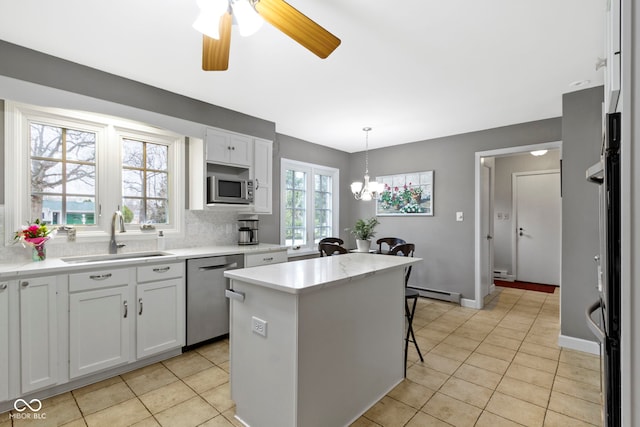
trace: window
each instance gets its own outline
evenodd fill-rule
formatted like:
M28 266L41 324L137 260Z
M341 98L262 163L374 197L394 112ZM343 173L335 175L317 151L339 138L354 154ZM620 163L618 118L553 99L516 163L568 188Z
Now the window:
M290 160L282 159L281 172L281 243L296 250L314 250L318 241L324 237L339 236L338 211L339 170L333 168Z
M23 105L6 100L5 106L7 135L9 140L18 142L6 146L6 165L9 176L14 176L16 188L5 191L6 207L5 227L10 230L16 229L26 220L40 219L51 225L67 225L77 227L79 238L104 235L109 232L112 213L118 209L122 209L127 224L128 238L155 236L155 233L142 233L139 226L144 223L151 223L167 232L179 232L182 217L183 191L176 191L183 186L184 179L179 172L183 157L183 138L170 132L117 118L83 112Z

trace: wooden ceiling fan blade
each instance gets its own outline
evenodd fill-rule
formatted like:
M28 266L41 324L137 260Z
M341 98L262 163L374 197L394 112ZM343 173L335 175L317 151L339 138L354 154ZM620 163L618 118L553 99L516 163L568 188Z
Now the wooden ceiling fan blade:
M290 5L282 0L258 0L255 6L256 11L268 22L309 50L321 58L326 58L338 47L341 42L338 38Z
M220 40L203 35L202 67L204 71L223 71L228 69L231 35L232 17L230 13L225 13L220 19L220 24L219 28Z

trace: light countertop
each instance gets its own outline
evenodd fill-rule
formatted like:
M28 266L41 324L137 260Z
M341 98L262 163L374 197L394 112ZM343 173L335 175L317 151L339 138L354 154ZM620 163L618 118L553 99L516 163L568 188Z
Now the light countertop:
M351 253L343 255L316 258L235 270L229 270L224 273L228 278L285 292L296 294L318 289L322 287L335 285L358 279L384 270L405 267L423 260L419 258L383 255L363 253Z

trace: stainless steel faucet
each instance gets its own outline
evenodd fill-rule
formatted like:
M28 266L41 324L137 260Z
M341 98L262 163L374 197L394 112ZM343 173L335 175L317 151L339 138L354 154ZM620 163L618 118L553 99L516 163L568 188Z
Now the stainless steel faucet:
M118 206L118 210L115 211L112 217L110 234L109 251L110 254L116 254L118 249L125 246L125 244L117 244L115 239L116 223L117 220L119 232L122 233L126 232L124 220L124 217Z

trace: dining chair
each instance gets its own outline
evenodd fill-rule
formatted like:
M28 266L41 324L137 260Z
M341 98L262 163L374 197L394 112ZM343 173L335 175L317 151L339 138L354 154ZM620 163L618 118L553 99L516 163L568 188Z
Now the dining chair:
M397 245L406 243L406 241L400 238L392 237L385 237L377 240L376 242L378 245L378 253L381 254L389 254L387 253L391 250L390 249ZM383 245L387 245L388 247L384 253L383 251Z
M407 361L408 347L409 341L413 343L418 353L421 362L424 362L424 360L416 340L412 324L416 308L419 295L418 291L407 287L412 268L412 266L408 266L405 270L404 285L405 283L405 313L407 320L408 326L405 338L405 358L404 367L405 376L406 378ZM410 243L406 243L396 245L390 249L388 254L398 256L413 257L415 249L415 245ZM410 299L412 302L412 307L409 306Z
M333 245L340 246L344 244L344 242L341 238L335 237L327 237L322 239L321 239L318 244L318 248L321 257L324 256L323 252L321 249L321 245L326 244L331 244Z
M339 245L330 243L320 243L319 245L320 257L326 256L339 255L348 253L347 249Z

